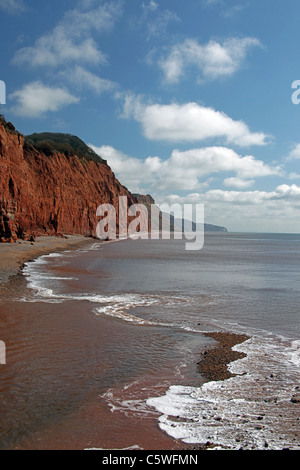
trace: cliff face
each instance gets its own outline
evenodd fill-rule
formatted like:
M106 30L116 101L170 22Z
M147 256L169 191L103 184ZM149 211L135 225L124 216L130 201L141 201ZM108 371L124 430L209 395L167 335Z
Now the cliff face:
M88 236L95 236L97 223L96 210L99 205L107 203L114 206L118 217L119 196L128 196L128 207L138 201L121 185L108 165L103 162L88 161L75 155L60 153L55 153L48 155L31 146L24 144L24 137L4 122L0 121L0 241L4 242L22 239L29 240L32 236L70 234L80 234Z

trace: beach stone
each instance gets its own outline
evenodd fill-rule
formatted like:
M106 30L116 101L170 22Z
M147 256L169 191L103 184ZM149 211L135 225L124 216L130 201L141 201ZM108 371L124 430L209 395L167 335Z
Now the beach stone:
M298 403L299 405L300 401L300 393L293 395L291 399L292 404L293 403Z

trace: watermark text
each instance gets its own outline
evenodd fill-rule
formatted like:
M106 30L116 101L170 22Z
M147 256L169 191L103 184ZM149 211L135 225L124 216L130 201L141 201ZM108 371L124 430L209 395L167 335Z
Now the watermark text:
M2 341L0 341L0 365L5 365L6 363L6 346L4 342Z
M174 204L170 206L166 204L161 205L151 204L150 212L144 204L134 204L128 207L128 199L126 195L119 198L119 205L117 208L111 204L101 204L97 209L96 216L100 218L96 228L96 234L99 239L110 240L131 238L132 239L160 239L186 239L185 247L187 251L193 251L202 249L204 244L204 208L203 204ZM197 223L191 222L196 219Z
M300 104L300 80L295 80L292 84L291 88L295 90L292 95L291 99L293 104L297 105Z
M0 104L5 105L6 103L6 86L4 81L0 80Z

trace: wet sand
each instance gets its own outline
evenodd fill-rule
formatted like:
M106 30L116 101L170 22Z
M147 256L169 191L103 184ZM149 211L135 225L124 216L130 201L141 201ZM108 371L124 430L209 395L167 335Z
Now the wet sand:
M9 291L14 289L14 285L18 279L16 277L20 275L24 263L34 260L40 256L56 252L73 249L76 250L95 241L91 238L78 235L71 235L65 238L52 236L48 237L37 237L34 242L25 241L21 241L12 244L8 243L0 243L0 297L9 296Z

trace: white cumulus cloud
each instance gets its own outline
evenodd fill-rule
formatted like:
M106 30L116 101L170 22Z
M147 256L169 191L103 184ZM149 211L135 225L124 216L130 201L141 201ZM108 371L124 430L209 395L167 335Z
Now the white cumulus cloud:
M94 150L106 160L118 177L131 191L136 192L143 188L148 192L155 191L165 192L177 190L186 191L202 189L208 185L207 179L215 175L226 173L231 173L235 175L231 179L231 186L245 188L254 183L253 178L276 175L281 175L281 170L280 166L272 167L257 159L252 156L241 156L231 149L224 147L208 147L185 151L173 150L170 157L164 160L157 156L149 156L144 160L126 155L111 146L104 146L98 147L91 145Z
M205 210L205 222L226 226L231 231L282 231L283 225L287 232L300 232L300 186L293 184L281 184L270 190L248 189L260 177L285 176L281 167L268 165L252 156L241 156L231 149L224 147L208 147L185 151L174 150L167 159L163 159L158 156L150 156L145 159L135 158L125 154L111 146L98 147L90 145L96 152L106 159L118 178L133 192L150 193L159 205L166 204L170 206L174 204L204 204ZM213 184L221 177L227 189L214 188ZM229 178L223 179L227 172Z
M270 191L257 190L249 191L233 191L217 189L195 193L191 193L181 196L173 193L169 195L160 195L157 199L158 204L166 203L170 205L175 204L204 204L205 210L205 221L208 223L216 223L220 225L226 226L229 231L278 232L282 232L283 226L286 233L299 233L300 229L300 187L295 185L281 185Z
M116 83L110 80L102 78L83 67L79 65L77 65L61 72L60 75L73 84L82 89L89 89L99 95L104 92L113 91L117 87Z
M181 43L174 45L168 53L166 57L159 59L159 65L164 75L165 80L169 83L178 83L184 76L187 70L192 69L193 73L200 81L204 79L216 79L231 76L235 73L242 67L247 56L253 48L261 46L260 42L257 38L248 37L244 38L230 38L220 42L212 40L205 44L199 44L197 40L193 39L187 39Z
M112 28L120 13L120 7L119 2L108 2L99 5L95 8L86 9L77 7L66 12L58 24L49 32L44 34L35 41L34 45L22 48L14 55L13 62L18 65L28 65L32 67L56 67L70 62L96 64L104 64L107 60L105 55L99 48L91 33L101 33L109 30Z
M229 177L231 178L226 178L223 183L225 187L233 187L237 189L245 189L250 187L254 185L255 181L256 180L248 180L237 177Z
M287 160L295 160L300 159L300 143L296 144L295 144L293 148L290 152L287 158Z
M240 146L263 145L267 144L268 136L262 132L251 132L248 126L242 121L234 120L226 114L209 107L206 107L193 102L182 104L173 103L169 104L144 104L140 98L134 95L128 94L124 99L123 117L128 118L132 118L141 124L144 136L149 140L175 142L192 142L215 138L224 138L227 144L235 144Z
M16 102L12 109L13 112L18 115L30 118L34 118L42 116L49 111L53 112L58 110L65 106L79 102L79 99L70 93L69 91L62 88L45 86L41 81L34 81L23 86L23 88L14 92L10 96L11 99Z

